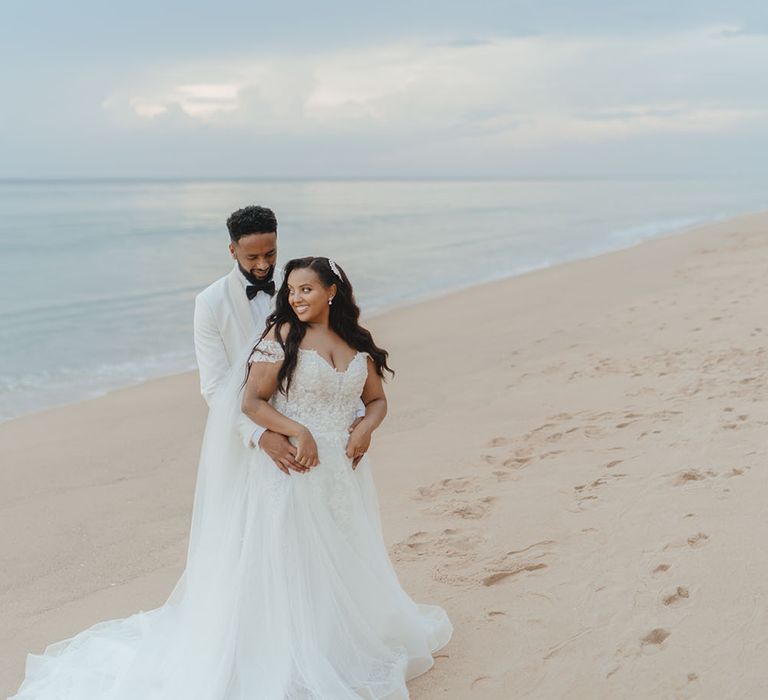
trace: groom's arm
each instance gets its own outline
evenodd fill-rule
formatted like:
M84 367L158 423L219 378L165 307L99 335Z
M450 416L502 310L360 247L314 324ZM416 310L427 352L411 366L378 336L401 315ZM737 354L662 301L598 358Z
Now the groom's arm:
M255 447L259 445L259 442L266 429L252 421L246 414L241 412L238 424L238 431L246 447Z
M228 372L230 365L221 334L212 311L207 303L199 295L195 300L194 323L194 341L196 357L199 373L201 394L209 405L218 387Z
M223 340L214 316L210 308L203 298L198 297L195 302L194 325L194 340L196 356L199 371L201 392L206 401L210 405L213 396L229 370L230 364ZM257 425L241 412L237 425L237 429L244 444L248 447L253 447L257 445L265 429Z

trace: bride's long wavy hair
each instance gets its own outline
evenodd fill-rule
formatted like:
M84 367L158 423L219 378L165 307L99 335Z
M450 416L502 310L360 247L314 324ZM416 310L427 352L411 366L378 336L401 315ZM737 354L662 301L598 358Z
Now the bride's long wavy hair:
M387 364L388 352L376 345L370 332L359 324L360 310L355 301L352 285L343 269L334 261L336 273L332 267L328 258L311 256L291 260L285 265L282 285L276 295L275 310L267 319L262 339L274 328L276 341L283 347L285 359L278 373L278 388L286 396L298 361L299 347L305 335L307 326L298 319L289 302L288 277L293 270L307 268L315 272L326 289L335 283L337 290L330 308L329 325L332 330L356 351L368 353L374 363L377 374L383 378L385 371L394 376L394 372ZM287 325L288 331L284 334L283 330Z

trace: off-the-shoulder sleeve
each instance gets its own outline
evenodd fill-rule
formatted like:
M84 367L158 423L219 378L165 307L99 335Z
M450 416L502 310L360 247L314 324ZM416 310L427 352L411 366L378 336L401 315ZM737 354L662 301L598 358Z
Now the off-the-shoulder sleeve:
M248 361L249 363L261 362L276 363L284 361L284 351L278 342L270 340L261 340L256 346Z

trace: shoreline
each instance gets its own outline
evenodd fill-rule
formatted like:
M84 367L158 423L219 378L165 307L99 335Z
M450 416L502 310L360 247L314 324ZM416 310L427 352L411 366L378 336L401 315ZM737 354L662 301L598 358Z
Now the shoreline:
M732 221L744 216L758 216L764 213L763 209L734 216L721 216L709 217L699 222L664 231L618 246L575 255L567 258L530 267L508 274L502 274L447 290L426 293L415 298L392 303L362 314L363 321L367 322L400 310L439 300L457 294L537 273L542 271L631 249L653 241L694 232L699 229ZM21 419L46 413L51 410L76 406L84 402L97 400L116 392L145 385L160 380L196 373L196 368L189 368L162 374L148 376L142 379L101 389L95 388L90 390L89 395L60 401L13 416L5 418L0 417L0 426Z
M765 684L760 661L768 644L764 585L768 569L765 465L768 461L768 328L763 324L768 294L768 213L741 216L392 310L370 319L377 343L390 350L397 377L387 385L391 413L374 438L371 452L385 536L399 579L415 601L445 606L457 630L430 672L408 684L413 698L603 697L641 699L649 697L761 697ZM95 623L161 605L183 568L198 454L206 412L193 371L118 390L98 398L0 423L0 529L8 534L0 551L0 615L6 623L0 641L0 686L10 694L20 683L25 655Z

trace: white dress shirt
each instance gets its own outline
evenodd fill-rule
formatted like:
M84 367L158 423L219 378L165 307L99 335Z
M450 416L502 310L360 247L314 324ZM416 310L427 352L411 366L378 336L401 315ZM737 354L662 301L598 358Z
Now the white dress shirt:
M255 327L260 330L265 328L267 318L274 309L274 298L265 292L259 291L249 302L252 315ZM238 267L238 278L242 283L243 289L243 293L246 294L247 286L251 285L251 281L247 280Z

